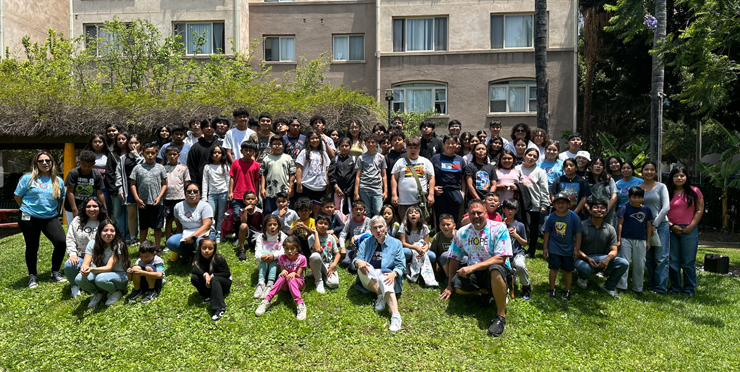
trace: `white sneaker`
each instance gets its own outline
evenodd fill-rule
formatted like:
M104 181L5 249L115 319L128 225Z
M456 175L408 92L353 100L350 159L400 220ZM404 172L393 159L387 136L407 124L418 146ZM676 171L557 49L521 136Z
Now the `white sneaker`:
M79 286L73 285L71 288L71 294L72 298L76 298L79 294L80 293L80 289Z
M216 244L220 244L221 242L221 238L220 234L218 234L215 240L216 242Z
M119 291L115 291L115 292L109 295L105 303L106 306L111 306L122 298L122 293Z
M375 310L379 312L384 310L386 306L386 302L384 298L384 294L381 294L377 296L377 299L374 306Z
M400 314L393 314L391 318L391 324L389 327L389 331L394 332L398 331L401 329L402 321Z
M603 271L598 271L596 274L597 277L600 278L605 278L605 275Z
M273 286L274 285L267 285L263 291L260 298L263 299L264 299L271 290Z
M324 281L322 280L320 280L316 282L316 291L321 294L325 294L326 292L324 286Z
M253 295L254 299L260 299L264 297L263 292L265 291L265 287L266 288L264 283L259 283Z
M255 313L256 316L260 316L264 315L264 314L271 305L271 302L270 302L266 300L262 300L255 312Z
M587 288L588 284L588 279L577 278L577 285L582 288Z
M88 305L88 308L93 308L102 300L104 295L102 292L97 292L99 293L95 293L91 299Z
M615 290L608 290L603 284L601 287L602 291L603 290L613 298L618 299L620 298L616 292Z
M302 304L297 306L297 312L296 319L300 321L302 321L306 319L306 308L305 304Z

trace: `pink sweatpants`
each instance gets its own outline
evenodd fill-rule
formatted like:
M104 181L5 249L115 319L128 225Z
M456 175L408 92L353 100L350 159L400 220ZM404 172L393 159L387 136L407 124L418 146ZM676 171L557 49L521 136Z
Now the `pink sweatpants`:
M305 283L304 279L298 278L287 279L283 277L278 277L277 281L276 281L267 295L266 294L265 300L270 301L274 298L278 291L284 290L290 292L291 295L295 302L299 305L303 304L303 302L300 291L304 287Z

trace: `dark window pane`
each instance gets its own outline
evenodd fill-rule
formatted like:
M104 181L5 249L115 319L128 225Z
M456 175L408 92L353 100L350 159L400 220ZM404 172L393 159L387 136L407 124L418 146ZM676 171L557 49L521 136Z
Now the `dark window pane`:
M401 52L405 51L404 38L405 31L404 29L405 24L404 19L393 19L393 52Z
M499 15L491 15L491 49L498 49L503 48L504 30L504 17Z

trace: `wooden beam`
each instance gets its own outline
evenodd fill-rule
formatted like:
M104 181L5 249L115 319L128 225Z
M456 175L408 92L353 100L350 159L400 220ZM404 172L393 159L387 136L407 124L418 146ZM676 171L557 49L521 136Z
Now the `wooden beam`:
M66 180L67 175L76 165L75 144L73 143L65 143L64 150L64 166L63 170L65 176L62 178ZM66 221L66 214L63 214L65 224L71 223L71 221Z

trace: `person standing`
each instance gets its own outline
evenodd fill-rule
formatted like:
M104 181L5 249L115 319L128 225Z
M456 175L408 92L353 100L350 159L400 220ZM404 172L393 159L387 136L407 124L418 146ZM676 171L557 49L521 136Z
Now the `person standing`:
M698 229L696 228L704 213L704 203L703 196L699 188L692 186L686 168L680 166L673 169L670 173L666 184L670 200L670 209L667 215L669 220L670 236L669 277L671 285L670 289L672 294L682 293L692 297L696 292L697 283L695 262L698 246ZM681 272L683 272L683 285L681 279Z
M660 241L660 245L656 246L651 245L651 249L647 251L646 260L646 264L649 273L648 284L647 283L648 290L655 294L665 294L668 289L668 263L670 252L670 230L668 226L668 219L667 215L670 209L670 201L667 188L664 184L656 181L657 168L656 164L652 162L648 162L643 166L642 173L644 179L640 187L645 190L643 205L649 208L655 218L653 222L654 231L653 234L657 234Z
M203 174L203 170L207 163L212 149L216 146L222 144L220 140L214 135L215 127L209 119L204 119L200 125L203 135L191 148L187 160L187 164L191 180L201 186L202 186Z

